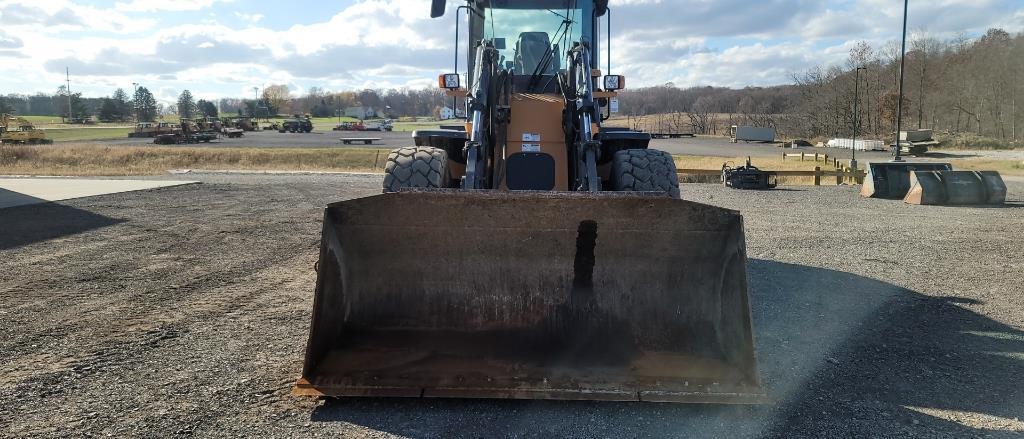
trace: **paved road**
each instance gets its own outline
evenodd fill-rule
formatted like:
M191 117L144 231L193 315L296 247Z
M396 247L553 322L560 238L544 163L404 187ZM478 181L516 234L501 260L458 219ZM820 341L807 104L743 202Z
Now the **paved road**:
M0 215L0 424L8 437L126 436L305 437L928 437L1020 437L1024 432L1024 380L1019 379L1024 341L1024 303L1019 292L1022 204L998 208L913 207L896 201L859 199L855 187L787 187L771 192L732 191L717 185L683 184L684 198L739 210L745 215L751 304L761 377L772 401L757 407L580 402L388 399L315 400L290 396L290 387L299 373L308 329L323 206L331 201L380 194L380 175L188 175L202 184L9 208ZM1010 182L1010 200L1024 198L1024 184Z
M801 153L799 152L825 154L847 160L851 157L851 151L832 148L816 148L810 147L794 148L781 148L779 144L751 143L742 142L734 143L723 137L700 136L692 138L670 139L654 139L650 142L652 148L663 150L672 154L702 156L727 157L780 157L783 152L790 153ZM890 157L888 152L867 151L857 151L858 161L863 162L871 160L888 160Z
M355 147L377 147L390 149L399 147L412 145L411 132L339 132L333 131L305 133L281 133L274 131L256 131L246 133L242 138L222 138L212 142L186 146L213 147L278 148L332 148ZM141 139L126 138L122 139L102 140L75 143L99 144L117 146L154 146L151 139ZM345 145L339 140L344 137L366 137L381 138L382 140L372 145L357 144Z

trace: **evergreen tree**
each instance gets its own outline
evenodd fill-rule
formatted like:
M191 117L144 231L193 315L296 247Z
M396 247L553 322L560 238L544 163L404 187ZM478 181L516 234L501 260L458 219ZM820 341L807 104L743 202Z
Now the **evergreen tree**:
M14 107L8 101L5 97L0 96L0 114L9 114L14 112Z
M112 122L121 120L121 115L119 107L116 101L110 98L103 98L98 114L98 117L101 122Z
M139 87L136 92L133 101L135 107L138 114L138 120L142 122L151 122L155 120L158 112L156 100L148 89L144 87Z
M134 116L134 112L131 107L127 93L123 89L119 88L115 90L115 91L110 99L111 99L116 107L115 120L120 121L128 120Z
M180 95L177 103L178 113L181 119L190 119L194 117L196 113L196 104L194 98L189 90L185 89Z

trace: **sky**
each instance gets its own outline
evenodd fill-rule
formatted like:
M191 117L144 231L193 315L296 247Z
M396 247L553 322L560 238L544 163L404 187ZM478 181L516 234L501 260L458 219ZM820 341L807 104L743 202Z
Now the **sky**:
M64 81L65 68L70 69L72 90L88 97L108 96L118 87L131 91L134 82L148 87L160 101L171 102L185 88L201 99L255 96L254 88L285 83L297 94L315 86L331 91L371 88L423 88L436 84L437 75L453 69L456 0L450 0L446 17L429 19L429 0L340 0L336 1L228 0L0 0L0 94L54 92ZM899 37L903 2L892 0L612 0L612 73L626 75L629 87L671 83L681 87L713 85L735 87L778 85L792 82L792 74L819 65L841 64L856 41L867 41L876 47ZM1024 30L1024 0L910 0L909 30L924 32L942 39L963 35L974 38L993 26L1017 33Z

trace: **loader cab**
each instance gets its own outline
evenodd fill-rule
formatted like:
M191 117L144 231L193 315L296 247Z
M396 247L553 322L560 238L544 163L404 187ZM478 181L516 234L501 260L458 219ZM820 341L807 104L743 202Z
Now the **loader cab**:
M499 67L514 72L517 89L537 93L558 93L558 84L554 77L557 73L564 72L567 53L573 47L573 43L584 40L590 43L595 54L592 68L596 68L598 63L596 30L598 22L597 15L594 1L560 0L480 0L471 2L469 17L468 71L473 72L475 45L482 40L492 41L499 53ZM470 74L467 87L472 88L474 79ZM536 77L531 84L530 77Z

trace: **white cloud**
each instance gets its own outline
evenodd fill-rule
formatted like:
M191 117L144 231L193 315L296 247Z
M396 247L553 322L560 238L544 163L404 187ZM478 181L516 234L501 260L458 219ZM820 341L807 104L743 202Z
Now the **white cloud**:
M123 0L108 9L65 0L0 0L0 64L21 56L12 71L19 79L0 82L0 93L49 91L60 81L64 66L70 66L79 83L94 95L107 94L112 86L141 82L169 92L189 87L197 96L238 95L239 91L271 83L284 83L306 88L316 85L331 89L374 87L430 86L439 71L451 69L456 1L451 0L446 17L436 20L429 19L429 2L421 0L359 0L330 17L310 17L285 29L268 27L264 12L246 3L236 11L211 8L233 0ZM662 84L747 86L788 83L792 73L818 64L843 62L853 41L865 39L877 47L897 35L902 3L889 0L778 0L755 2L744 0L612 0L613 70L630 76L630 86ZM962 32L978 34L997 25L1013 32L1024 30L1024 7L1019 0L937 0L911 3L910 26L942 37ZM174 25L161 21L165 11L192 12L190 24ZM227 25L216 17L237 17ZM274 16L275 26L280 26L281 16Z
M240 12L235 12L234 15L241 20L255 24L257 24L264 18L264 14L257 14L259 13L252 14Z
M27 39L33 34L57 34L70 31L98 31L123 34L135 33L153 28L156 23L156 19L131 17L116 11L101 9L91 6L79 5L67 0L8 0L0 3L0 28L14 32ZM72 39L68 38L67 43L72 43Z
M133 0L129 2L117 2L114 8L119 11L138 12L177 11L194 11L208 8L219 2L230 2L234 0Z

